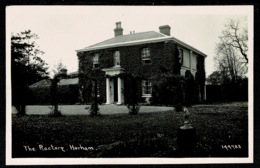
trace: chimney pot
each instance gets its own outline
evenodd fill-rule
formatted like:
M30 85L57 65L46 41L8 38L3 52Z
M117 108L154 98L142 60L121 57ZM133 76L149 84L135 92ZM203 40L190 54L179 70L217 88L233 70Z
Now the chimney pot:
M116 22L116 28L114 30L115 36L123 35L123 30L121 26L121 22Z

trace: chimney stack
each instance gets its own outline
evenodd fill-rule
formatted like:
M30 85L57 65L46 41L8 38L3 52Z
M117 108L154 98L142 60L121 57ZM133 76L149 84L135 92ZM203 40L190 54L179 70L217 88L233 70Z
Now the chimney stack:
M115 36L123 35L123 29L121 27L121 22L116 22L116 28L114 30Z
M170 36L170 32L171 28L169 25L164 25L159 27L160 33Z

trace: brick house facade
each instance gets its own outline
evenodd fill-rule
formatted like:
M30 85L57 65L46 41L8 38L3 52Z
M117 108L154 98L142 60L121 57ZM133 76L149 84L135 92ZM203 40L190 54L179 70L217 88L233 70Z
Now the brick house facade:
M144 80L138 82L137 94L139 98L138 101L147 101L152 95L152 84L149 78L156 73L160 73L160 69L165 69L170 73L172 73L184 75L187 69L195 76L200 76L200 78L205 78L204 60L206 56L205 54L187 44L171 36L170 35L170 26L160 26L159 28L160 32L151 31L139 33L132 33L127 35L123 35L123 29L121 26L121 22L117 22L114 30L115 34L115 37L85 48L78 50L76 49L79 62L79 84L85 91L85 97L87 102L91 96L91 91L92 87L89 78L93 78L97 79L97 87L99 100L108 104L114 103L123 104L125 99L124 99L127 88L124 78L121 74L128 73L142 76ZM204 91L200 92L202 100L204 96ZM204 85L203 83L200 88L203 89Z

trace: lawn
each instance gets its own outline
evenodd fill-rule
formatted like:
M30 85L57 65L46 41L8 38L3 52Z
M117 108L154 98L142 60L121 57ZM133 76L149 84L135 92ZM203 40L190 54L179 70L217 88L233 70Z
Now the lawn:
M12 116L12 154L14 158L21 157L182 157L176 142L178 128L183 125L183 114L172 111L149 113L141 113L135 116L126 114L103 115L98 117L92 117L88 115L71 115L58 118L53 118L46 115L29 115L24 117ZM247 102L243 103L237 103L205 105L198 105L190 108L192 125L196 128L197 140L197 145L195 150L190 157L248 157L248 117Z

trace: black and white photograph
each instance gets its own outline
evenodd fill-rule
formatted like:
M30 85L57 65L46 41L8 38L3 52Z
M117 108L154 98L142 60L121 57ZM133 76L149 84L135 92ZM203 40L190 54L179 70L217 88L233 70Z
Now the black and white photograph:
M83 5L79 6L47 6L27 5L19 6L11 5L6 8L6 165L39 165L82 164L86 165L119 164L166 164L253 163L253 49L253 6L94 6Z

